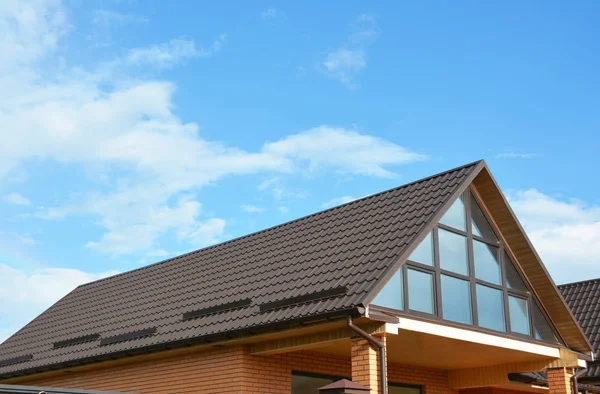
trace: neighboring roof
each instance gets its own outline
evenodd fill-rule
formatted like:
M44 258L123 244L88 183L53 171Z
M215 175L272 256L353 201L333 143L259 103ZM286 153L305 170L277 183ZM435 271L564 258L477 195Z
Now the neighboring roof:
M591 344L596 354L597 359L600 348L600 279L593 279L584 281L566 284L558 286L565 300Z
M566 284L558 286L564 298L592 346L594 351L595 358L598 359L600 355L600 279L593 279L584 281ZM587 371L581 378L583 379L600 378L600 363L588 363Z
M227 333L246 331L325 316L341 316L355 310L374 287L434 218L439 216L486 165L480 161L259 232L132 271L80 286L0 345L0 378L10 377L24 371L40 371L47 367L159 347Z

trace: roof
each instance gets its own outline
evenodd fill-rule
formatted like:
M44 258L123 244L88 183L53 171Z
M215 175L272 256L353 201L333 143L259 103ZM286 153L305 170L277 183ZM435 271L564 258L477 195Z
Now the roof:
M600 355L600 278L561 285L558 287L576 319L578 320L580 326L592 345L595 358L598 359ZM596 377L600 377L600 364L596 362L588 363L588 370L582 379Z
M23 371L39 371L49 367L185 342L219 335L237 333L318 317L344 315L355 309L407 251L412 242L433 219L441 214L486 164L480 161L240 238L78 287L0 345L0 378L14 376Z

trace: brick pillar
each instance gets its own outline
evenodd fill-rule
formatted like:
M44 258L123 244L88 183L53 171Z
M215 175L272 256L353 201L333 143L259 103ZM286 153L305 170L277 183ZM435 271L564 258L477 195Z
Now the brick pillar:
M574 374L574 370L571 368L553 368L547 370L548 382L549 390L549 394L571 394L572 390L571 383L571 379Z
M352 340L351 357L352 375L352 381L371 389L371 394L380 393L380 386L381 387L379 380L379 354L378 349L370 344L367 340L360 337L353 337ZM386 339L384 335L383 336L376 338L386 344Z

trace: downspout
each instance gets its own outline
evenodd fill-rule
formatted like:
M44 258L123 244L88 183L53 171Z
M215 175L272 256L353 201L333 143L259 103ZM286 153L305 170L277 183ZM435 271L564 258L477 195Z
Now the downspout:
M349 315L347 315L347 327L353 331L373 345L378 348L379 352L379 359L381 388L380 393L383 394L387 394L387 385L386 356L386 348L384 344L380 341L376 339L368 333L353 324L352 317Z
M573 394L577 394L579 393L578 386L578 377L582 376L587 370L587 368L584 368L582 369L573 375L572 380Z

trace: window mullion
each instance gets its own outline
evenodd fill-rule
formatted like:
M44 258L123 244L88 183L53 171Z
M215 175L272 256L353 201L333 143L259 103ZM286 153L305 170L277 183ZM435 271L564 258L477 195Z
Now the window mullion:
M500 256L502 275L503 294L504 306L505 322L506 328L508 333L512 332L511 328L510 319L510 314L508 302L508 294L507 287L506 278L505 274L506 270L505 264L507 264L506 259L506 255L504 252L504 246L502 242L500 244Z
M473 325L477 326L479 325L477 309L476 286L474 263L473 241L471 217L471 202L469 197L468 199L468 189L464 192L465 198L464 196L466 215L467 243L467 254L469 269L470 292L471 300L471 308Z
M439 253L438 230L436 225L433 232L433 238L434 268L435 272L434 279L434 296L436 312L435 315L442 319L442 308L441 275L441 271L439 257Z
M403 263L400 268L402 271L402 277L401 277L403 284L403 290L402 288L403 296L403 302L404 300L403 310L407 312L409 311L409 295L408 282L407 275L408 277L407 268L407 263Z

